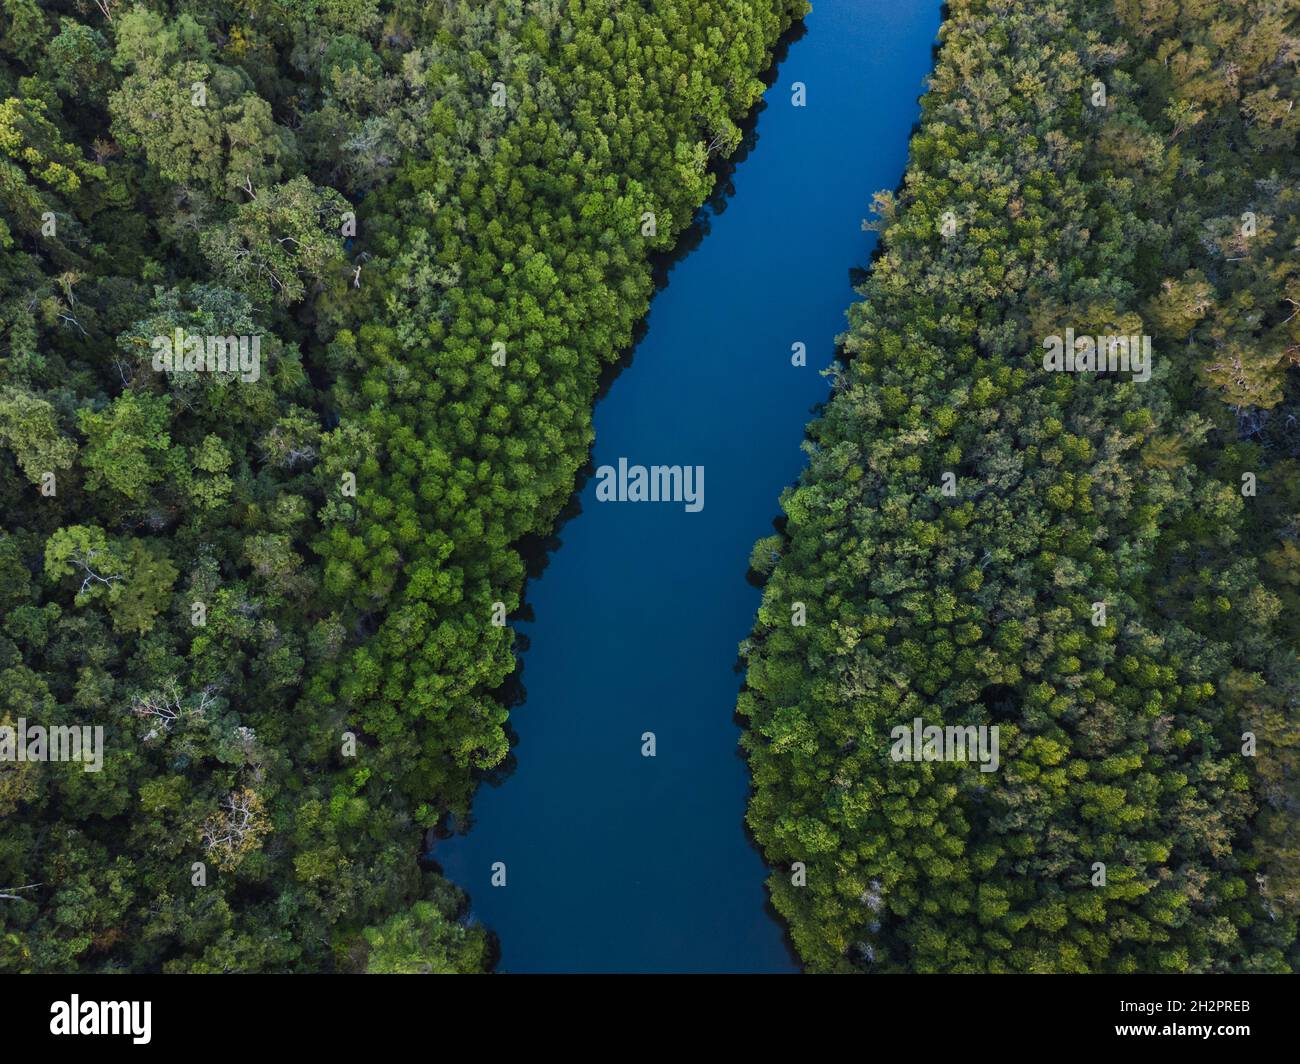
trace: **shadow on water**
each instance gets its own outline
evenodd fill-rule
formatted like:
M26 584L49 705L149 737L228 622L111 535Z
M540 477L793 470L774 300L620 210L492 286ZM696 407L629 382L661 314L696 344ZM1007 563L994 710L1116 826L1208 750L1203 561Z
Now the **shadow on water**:
M682 232L671 250L653 254L650 261L654 288L652 298L668 287L673 268L698 248L711 229L711 218L724 212L735 191L734 176L738 167L746 160L759 142L758 119L769 104L762 96L738 124L742 136L735 151L728 157L711 159L708 171L714 175L713 189L702 207L697 210L690 226ZM510 616L511 624L534 622L535 616L527 599L528 585L542 576L554 552L563 545L563 527L582 512L581 497L588 481L595 473L595 465L589 460L576 474L573 494L557 515L550 533L526 535L513 545L524 563L526 578L519 606ZM515 629L514 645L515 669L503 684L488 694L511 711L528 700L523 677L528 637ZM616 359L603 366L598 377L593 405L606 398L615 380L632 364L637 349L649 330L647 314L635 324L630 344ZM775 84L781 63L785 60L792 45L807 35L806 23L797 20L776 43L770 65L760 76L766 91ZM517 765L515 750L521 739L508 722L504 728L510 743L510 752L496 768L475 772L476 782L497 788L512 775ZM475 823L472 812L429 831L425 846L426 852L434 839L468 832ZM435 861L426 859L424 865L440 871Z

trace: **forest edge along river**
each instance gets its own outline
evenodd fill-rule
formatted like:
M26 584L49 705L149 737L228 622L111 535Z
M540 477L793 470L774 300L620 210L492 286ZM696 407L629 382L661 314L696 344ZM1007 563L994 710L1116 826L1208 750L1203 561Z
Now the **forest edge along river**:
M769 870L745 831L748 771L739 751L737 646L749 632L760 595L746 577L752 544L772 530L779 494L800 475L804 426L829 391L821 369L832 363L855 271L868 263L876 237L860 229L874 191L899 184L940 19L940 4L931 0L818 0L812 13L783 40L767 77L770 87L746 125L746 139L664 268L641 337L595 407L592 462L543 559L534 558L517 632L520 651L510 772L489 774L475 796L471 819L434 843L428 858L471 896L471 914L500 937L499 970L510 972L790 972L798 968L763 886Z

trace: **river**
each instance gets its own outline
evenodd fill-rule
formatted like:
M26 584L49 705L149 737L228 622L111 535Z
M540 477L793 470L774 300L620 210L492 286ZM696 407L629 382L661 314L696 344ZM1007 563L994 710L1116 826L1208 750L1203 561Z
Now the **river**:
M704 467L704 508L690 513L682 503L597 502L597 476L587 480L540 574L528 583L521 680L527 698L512 711L514 771L479 787L469 831L436 842L430 858L471 896L471 913L499 935L501 972L787 972L799 970L763 887L767 869L743 827L749 775L736 743L737 647L749 632L761 593L745 579L754 540L772 532L780 491L799 476L804 424L828 392L825 377L852 293L850 270L868 265L875 235L860 230L873 190L897 187L941 15L936 0L817 0L802 34L793 34L734 171L697 220L698 245L672 263L631 359L595 408L593 466L673 464ZM807 366L791 365L793 344L806 344ZM505 886L491 885L496 862L505 865ZM646 732L654 733L655 757L642 756ZM804 83L806 106L792 104L796 82Z

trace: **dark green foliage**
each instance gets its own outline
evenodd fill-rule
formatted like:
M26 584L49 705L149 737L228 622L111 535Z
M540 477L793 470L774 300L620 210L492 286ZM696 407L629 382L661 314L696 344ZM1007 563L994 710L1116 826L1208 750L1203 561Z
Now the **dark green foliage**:
M486 931L460 921L461 896L417 863L424 830L468 807L476 775L506 756L505 711L493 694L514 667L509 630L491 625L493 602L517 606L524 571L513 544L549 529L587 455L597 373L625 347L651 293L650 254L667 248L711 188L708 154L734 148L774 40L804 8L802 0L429 4L415 0L109 4L7 0L0 7L0 684L0 723L104 725L107 745L102 774L62 764L0 763L0 970L21 971L483 970L489 959ZM185 364L186 338L260 338L257 372ZM162 340L183 358L170 372L157 368ZM656 215L654 238L641 235L645 211Z

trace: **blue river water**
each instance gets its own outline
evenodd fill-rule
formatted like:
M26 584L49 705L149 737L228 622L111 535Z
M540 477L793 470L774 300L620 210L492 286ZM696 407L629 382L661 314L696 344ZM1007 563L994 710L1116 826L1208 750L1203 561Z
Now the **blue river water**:
M702 240L671 266L632 358L595 409L593 464L704 466L704 507L689 513L682 503L598 502L596 476L587 480L543 572L526 589L533 620L515 624L529 644L521 659L526 700L512 711L517 767L502 780L480 786L469 831L435 842L430 857L471 897L471 914L499 934L500 970L510 972L790 972L799 969L763 887L767 869L743 826L749 775L736 743L737 647L749 632L761 593L745 579L752 544L772 531L780 491L800 474L804 425L828 392L825 377L852 293L850 270L868 266L875 235L860 230L874 190L898 186L940 19L938 0L815 0L815 8L780 60L741 161L720 183L733 185L699 213ZM806 344L807 366L790 364L794 343ZM655 757L642 756L645 732L654 732ZM505 886L491 885L496 862L505 864ZM806 106L792 104L795 82L805 86Z

